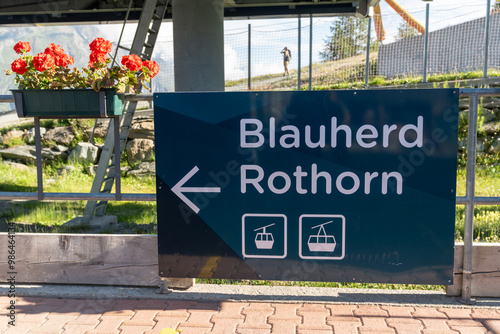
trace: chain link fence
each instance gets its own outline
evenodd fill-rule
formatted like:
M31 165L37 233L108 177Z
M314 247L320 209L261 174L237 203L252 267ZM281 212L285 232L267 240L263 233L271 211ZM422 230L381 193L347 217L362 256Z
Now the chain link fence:
M388 4L394 1L386 0L381 2L380 11L376 10L373 17L364 19L341 17L326 17L273 20L267 25L249 23L248 27L236 29L227 29L225 34L226 90L239 90L294 89L298 87L307 88L311 72L313 86L336 87L346 82L371 82L378 79L407 78L411 81L425 76L483 71L487 68L483 76L494 75L500 68L500 2L481 0L470 2L462 1L445 5L435 2L428 5L420 1L411 8L393 7ZM292 58L289 65L291 75L285 77L281 51L285 45L292 51ZM424 36L427 25L428 35Z

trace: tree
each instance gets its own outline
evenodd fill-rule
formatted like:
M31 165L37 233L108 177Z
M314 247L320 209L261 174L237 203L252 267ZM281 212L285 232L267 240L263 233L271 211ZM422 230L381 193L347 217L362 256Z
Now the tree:
M323 60L339 60L365 53L366 49L368 30L368 20L364 19L359 19L351 17L339 17L330 27L331 36L326 39L324 48L320 55ZM377 44L374 39L373 39L373 45Z
M411 26L405 21L406 22L402 22L398 28L398 32L396 38L397 42L398 41L412 37L416 36L419 34L417 30L413 27Z

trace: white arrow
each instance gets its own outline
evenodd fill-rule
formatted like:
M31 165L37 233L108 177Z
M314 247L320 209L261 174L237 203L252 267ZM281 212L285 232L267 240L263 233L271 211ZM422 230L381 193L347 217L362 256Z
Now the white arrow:
M201 210L197 206L186 197L183 193L190 192L206 192L217 193L221 192L221 187L183 187L183 185L200 169L196 166L188 173L173 187L171 189L178 197L196 213L197 213Z

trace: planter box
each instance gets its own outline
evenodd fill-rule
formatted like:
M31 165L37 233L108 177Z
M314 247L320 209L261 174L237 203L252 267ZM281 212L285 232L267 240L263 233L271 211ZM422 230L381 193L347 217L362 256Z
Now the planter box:
M70 118L97 118L118 116L122 114L124 103L122 94L117 94L115 90L111 89L106 89L99 92L89 89L72 89L52 90L49 89L45 90L12 90L18 117Z

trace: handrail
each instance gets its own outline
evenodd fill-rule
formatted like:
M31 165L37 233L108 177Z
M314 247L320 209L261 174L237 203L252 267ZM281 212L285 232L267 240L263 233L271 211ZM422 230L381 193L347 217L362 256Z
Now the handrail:
M153 94L150 93L146 94L134 94L128 93L124 95L124 100L127 101L138 101L136 102L143 101L153 101ZM13 103L14 101L13 96L11 95L0 95L0 103Z

